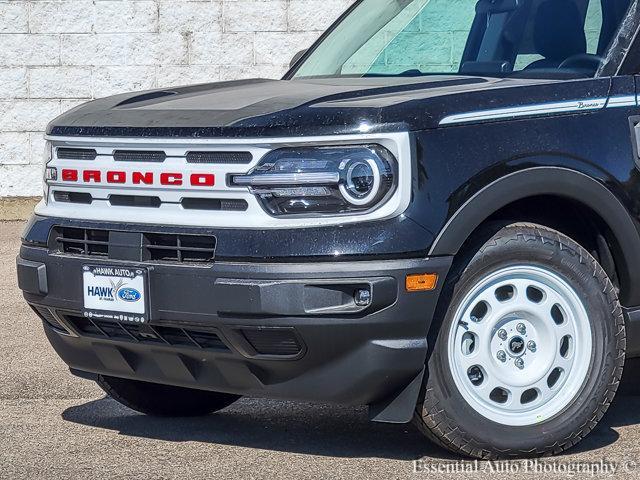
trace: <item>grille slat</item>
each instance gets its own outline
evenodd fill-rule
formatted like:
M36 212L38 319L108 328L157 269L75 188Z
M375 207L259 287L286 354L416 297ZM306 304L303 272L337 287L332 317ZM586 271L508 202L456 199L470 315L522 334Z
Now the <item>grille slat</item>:
M164 151L134 150L117 150L113 152L113 157L115 161L132 162L155 162L160 163L165 161L167 157L166 153Z
M132 333L129 330L126 325L120 324L120 325L129 337L130 338L134 340L135 342L139 342L138 338Z
M55 190L54 195L55 201L60 202L67 203L86 204L90 204L93 202L93 198L91 194L82 192L56 191Z
M168 345L172 345L171 344L163 335L159 333L157 329L150 325L148 325L149 330L153 332L156 336L158 338L163 342Z
M72 148L67 148L59 147L56 151L57 158L61 159L70 160L95 160L97 156L97 151L94 149Z
M248 208L248 204L245 200L227 199L188 198L184 198L181 202L182 208L189 210L205 210L218 211L222 210L227 211L246 211Z
M160 197L147 196L119 195L109 195L109 201L112 206L125 206L132 207L155 208L159 208L162 204Z
M191 151L186 154L187 163L196 164L249 164L253 159L253 155L249 152L234 152L212 151Z
M196 330L175 327L128 324L91 319L77 315L66 315L65 319L74 327L81 336L145 344L165 344L171 346L211 350L228 351L229 349L216 332Z
M62 241L66 243L86 244L91 245L104 245L108 243L106 242L90 240L84 240L68 238L61 237L57 237L56 240L58 241Z

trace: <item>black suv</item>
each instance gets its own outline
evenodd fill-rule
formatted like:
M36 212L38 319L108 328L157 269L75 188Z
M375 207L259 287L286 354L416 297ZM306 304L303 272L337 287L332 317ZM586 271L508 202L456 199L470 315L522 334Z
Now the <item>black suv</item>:
M115 96L90 102L59 117L48 126L45 165L45 194L25 232L18 262L19 284L28 303L42 319L47 337L74 374L95 380L119 402L151 415L200 415L224 408L242 395L369 406L373 421L403 423L413 420L429 439L462 454L484 459L557 453L581 441L603 416L617 391L626 358L640 354L640 177L638 147L639 6L636 0L364 0L356 2L311 49L298 55L284 80L251 80L190 86Z

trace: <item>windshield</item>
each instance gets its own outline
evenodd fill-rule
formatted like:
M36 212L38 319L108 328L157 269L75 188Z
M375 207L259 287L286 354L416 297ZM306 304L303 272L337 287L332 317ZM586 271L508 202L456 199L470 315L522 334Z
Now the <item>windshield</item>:
M323 77L410 76L444 74L491 76L530 75L543 77L564 76L594 76L629 6L630 0L362 0L339 24L332 29L294 71L292 78Z

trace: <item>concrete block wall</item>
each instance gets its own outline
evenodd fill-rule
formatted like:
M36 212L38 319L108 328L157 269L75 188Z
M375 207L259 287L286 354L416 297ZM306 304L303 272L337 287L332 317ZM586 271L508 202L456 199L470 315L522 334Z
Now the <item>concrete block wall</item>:
M277 78L283 74L293 54L310 45L331 22L351 4L351 0L0 0L0 197L37 196L41 194L41 160L43 149L42 133L47 123L60 113L88 100L126 91L222 80L258 77Z

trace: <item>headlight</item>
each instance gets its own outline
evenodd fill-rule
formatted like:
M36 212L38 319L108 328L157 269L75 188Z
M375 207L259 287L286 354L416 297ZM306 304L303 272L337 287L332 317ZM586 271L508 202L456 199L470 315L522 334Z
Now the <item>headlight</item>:
M49 201L48 200L49 188L49 182L57 180L57 168L47 166L52 159L52 147L51 142L45 140L45 145L43 155L43 187L44 191L43 193L45 202Z
M384 204L395 192L397 180L397 161L390 151L379 145L346 146L285 148L272 151L263 158L258 166L247 175L231 175L231 186L246 186L260 201L264 209L273 216L294 215L318 216L320 215L366 213Z

